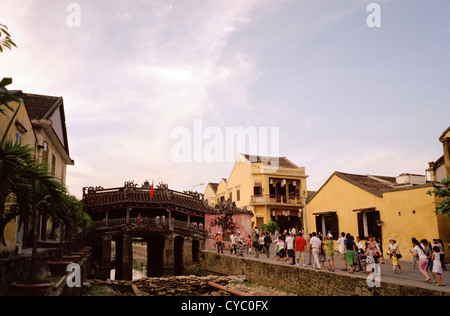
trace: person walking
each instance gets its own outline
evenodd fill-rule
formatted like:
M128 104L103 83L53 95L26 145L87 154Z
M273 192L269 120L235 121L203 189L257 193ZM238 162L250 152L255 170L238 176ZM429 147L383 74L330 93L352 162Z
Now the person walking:
M321 243L320 239L316 236L316 232L312 232L312 237L310 241L311 250L313 258L312 266L317 269L321 269L320 263L319 260L319 255L321 244Z
M309 261L308 265L312 265L312 253L311 248L310 241L312 237L312 233L308 234L307 246L305 247L307 247L306 251L308 255L308 261Z
M305 267L305 252L306 240L302 237L302 233L300 232L295 240L295 254L297 265L300 265L300 256L302 259L303 267Z
M412 268L416 270L417 262L419 259L417 254L413 254L415 253L411 250L409 250L411 253L413 257L413 264ZM417 240L414 236L412 239L412 243L414 244Z
M413 254L418 256L419 260L419 271L424 275L425 279L423 282L430 283L430 278L427 271L428 261L428 256L427 256L423 247L417 240L413 240Z
M432 273L436 280L436 286L445 286L445 284L442 275L442 267L440 259L440 250L439 246L434 246L432 255L433 265Z
M326 241L324 242L326 250L326 257L328 264L328 270L332 272L336 271L335 270L334 263L334 242L331 235L331 237L330 238L329 234L326 238Z
M321 244L319 250L319 262L321 266L322 270L323 269L326 267L324 266L326 259L326 254L324 249L324 245L323 236L318 236L319 240L320 238Z
M362 262L362 258L364 255L364 246L360 238L361 237L356 237L356 253L357 265L356 272L363 271L364 271L364 268Z
M345 247L345 257L347 265L349 268L349 273L354 273L354 269L355 249L355 243L352 236L348 233L346 234Z
M234 233L232 232L230 236L230 255L234 253L235 255L236 253L236 237Z
M247 246L247 254L251 255L252 253L252 239L250 235L249 234L246 240Z
M281 263L284 263L286 255L285 254L286 249L286 245L282 235L279 235L278 238L278 243L277 241L278 248L279 258L281 261Z
M338 246L339 254L340 261L342 266L341 270L343 271L347 271L347 264L345 258L345 232L341 232L341 236L337 241Z
M287 254L290 261L290 264L293 265L295 264L295 258L294 243L294 239L288 231L286 239L286 244Z
M433 239L433 250L436 245L439 249L439 250L438 254L440 258L439 259L441 263L441 267L444 271L445 270L444 257L445 253L443 244L441 240L439 239Z
M252 242L252 247L254 251L255 255L255 258L259 258L259 246L260 248L259 242L259 238L257 234L255 233L253 233Z
M270 248L272 241L269 231L265 233L264 242L264 244L265 252L268 259L270 256Z
M398 268L398 273L402 273L402 271L401 266L399 261L402 257L402 254L401 256L399 246L397 243L394 238L390 238L389 241L389 254L391 261L392 265L394 265L394 260L395 262L397 267L395 268ZM395 254L395 257L392 255Z

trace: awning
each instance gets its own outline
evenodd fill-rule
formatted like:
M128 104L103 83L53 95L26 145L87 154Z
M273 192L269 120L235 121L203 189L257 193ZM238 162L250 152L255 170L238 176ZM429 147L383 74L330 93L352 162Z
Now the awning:
M332 215L337 213L337 211L318 211L320 212L318 212L312 214L317 216L320 215Z
M372 212L376 211L376 208L374 207L371 207L369 208L356 209L352 211L354 212L358 212L360 213L367 212Z

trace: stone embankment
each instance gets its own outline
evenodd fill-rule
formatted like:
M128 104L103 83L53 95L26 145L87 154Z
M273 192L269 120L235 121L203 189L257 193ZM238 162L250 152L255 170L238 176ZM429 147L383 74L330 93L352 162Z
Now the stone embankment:
M282 292L278 293L275 289L263 288L254 284L249 284L244 276L196 276L192 275L190 276L180 276L153 278L146 277L131 281L115 281L87 280L91 285L106 286L113 290L109 293L112 295L131 296L224 296L231 295L229 292L215 288L209 285L208 281L225 287L228 289L243 292L249 295L286 295Z

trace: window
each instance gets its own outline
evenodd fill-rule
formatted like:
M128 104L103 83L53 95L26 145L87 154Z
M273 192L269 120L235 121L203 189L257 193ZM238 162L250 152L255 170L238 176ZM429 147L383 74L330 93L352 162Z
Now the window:
M316 217L316 231L317 233L321 232L323 236L327 236L328 232L330 231L333 236L333 240L337 240L339 236L339 228L338 217L336 213L334 212L329 212L331 213L321 214L317 214Z
M44 141L43 144L42 160L43 162L48 163L48 143Z
M374 237L381 238L381 234L380 215L379 211L374 210L372 211L364 211L358 212L357 216L358 222L358 233L360 238L364 239L370 235Z
M254 196L262 196L262 187L260 182L256 183L254 185Z
M22 133L21 133L18 131L16 131L15 136L15 144L21 145L23 140L23 136Z
M296 186L292 183L288 185L288 190L289 198L291 199L295 199L296 190Z
M240 190L239 188L236 192L236 200L239 201L240 201Z

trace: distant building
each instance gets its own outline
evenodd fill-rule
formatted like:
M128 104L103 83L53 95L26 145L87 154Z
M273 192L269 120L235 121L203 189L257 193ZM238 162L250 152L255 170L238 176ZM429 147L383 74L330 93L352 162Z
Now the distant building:
M219 183L208 183L206 188L204 192L204 200L210 205L214 206L216 203L216 194Z
M235 203L237 207L246 209L254 213L252 226L260 229L263 224L267 224L272 220L277 222L281 230L294 228L299 229L303 224L303 212L307 195L305 168L297 166L285 157L254 156L245 154L240 154L228 179L222 178L215 191L215 204L229 200ZM213 185L209 185L205 191L205 198L212 200Z
M439 138L439 140L443 145L443 150L444 154L440 158L433 162L429 162L429 167L426 171L428 172L430 181L435 181L439 182L445 178L450 178L450 127L448 127L442 134Z

